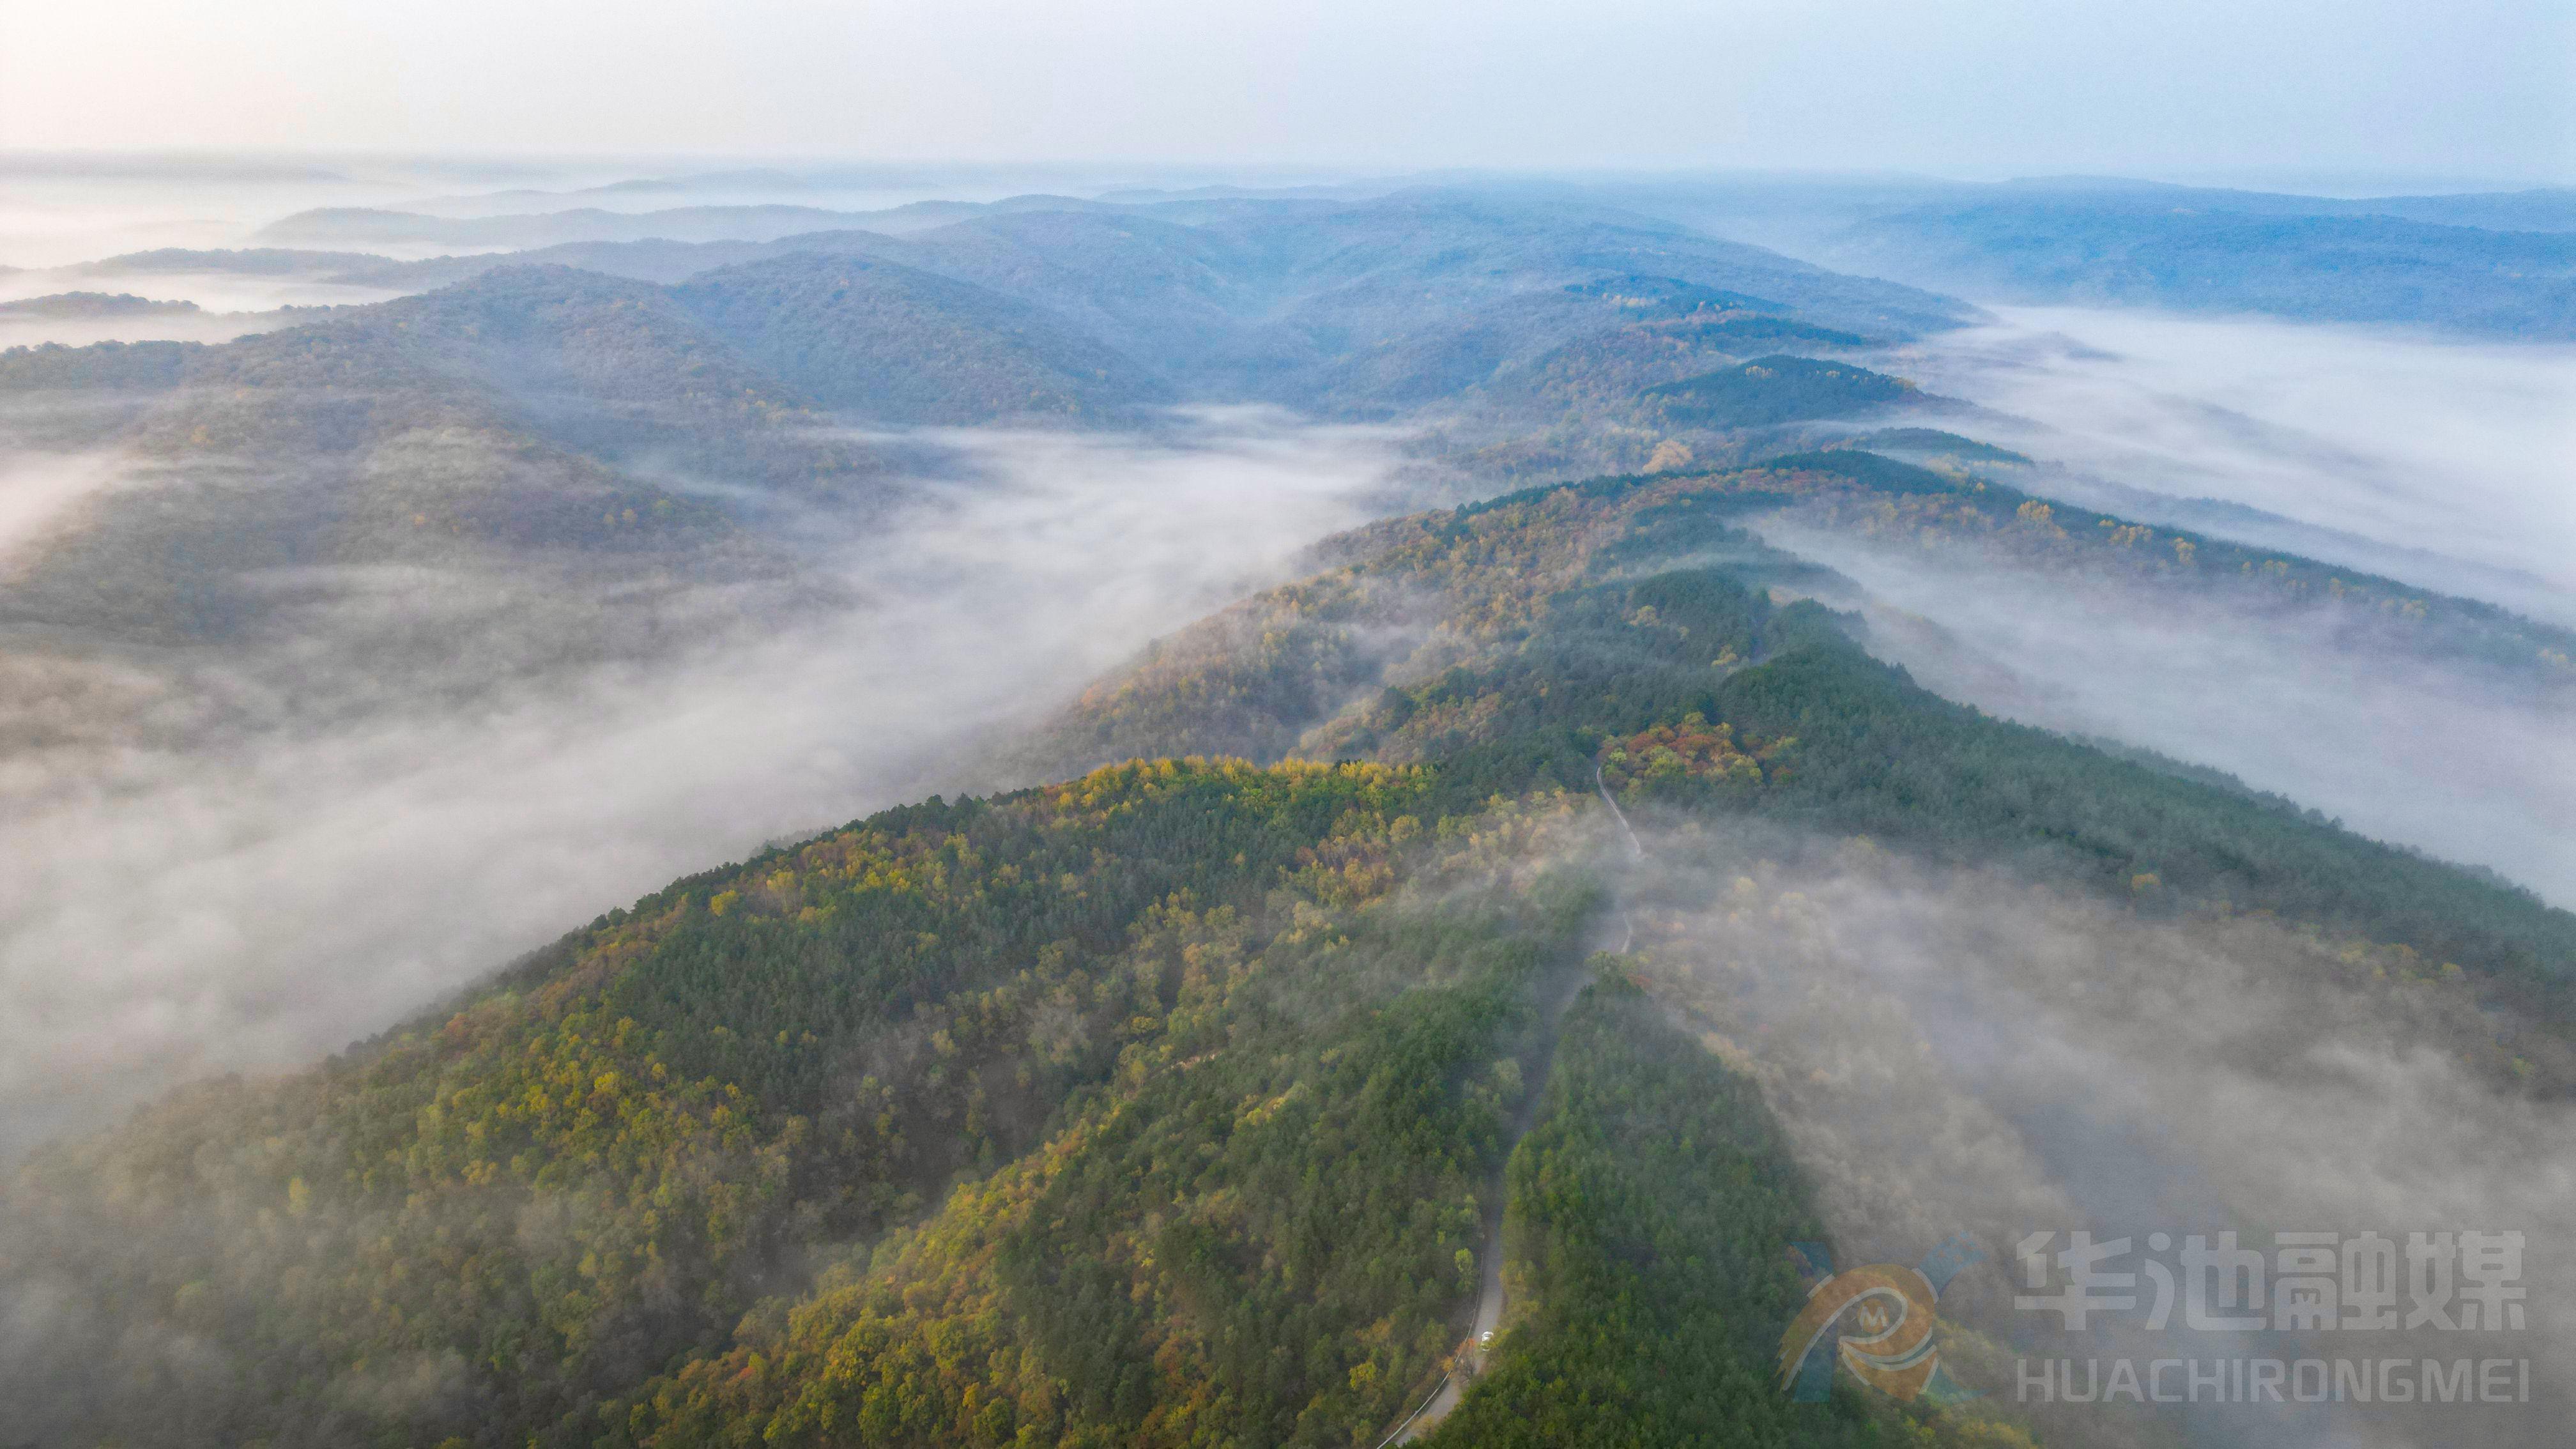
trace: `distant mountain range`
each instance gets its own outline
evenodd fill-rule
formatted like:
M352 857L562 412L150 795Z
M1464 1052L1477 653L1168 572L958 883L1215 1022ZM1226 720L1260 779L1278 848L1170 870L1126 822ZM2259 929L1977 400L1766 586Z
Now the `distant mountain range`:
M1986 300L2265 314L2305 320L2392 324L2489 337L2564 340L2576 318L2576 188L2477 194L2342 198L2064 176L1988 185L1890 177L1681 181L1604 186L1598 198L1771 246L1825 265Z
M23 348L0 355L0 401L51 446L116 446L164 485L101 499L73 530L23 569L5 612L24 621L120 621L156 636L240 627L270 595L249 583L267 569L387 562L496 549L515 557L710 550L753 568L764 500L883 498L881 461L867 447L834 438L836 424L1133 424L1175 401L1279 402L1329 416L1386 417L1471 396L1517 397L1507 379L1546 370L1589 339L1649 335L1668 360L1606 390L1627 407L1635 388L1752 351L1910 336L1972 315L1934 294L1839 275L1658 222L1433 193L1348 205L1199 200L1152 207L1041 209L1037 199L902 236L826 231L771 242L580 242L523 254L393 264L344 252L142 252L105 265L147 273L230 269L440 286L226 344ZM1605 355L1585 375L1630 378Z
M96 318L194 314L201 310L194 302L157 300L121 293L72 292L11 301L0 301L0 318L23 317L66 318Z
M1025 196L993 204L925 200L885 210L853 212L784 204L695 206L634 213L582 207L485 216L450 217L372 208L325 208L296 213L264 228L259 239L293 246L428 245L486 250L519 250L579 241L658 240L695 241L763 241L823 230L866 229L892 233L929 228L997 211L1087 209L1101 204L1064 196Z
M2301 320L2393 324L2501 337L2559 341L2576 338L2576 226L2543 231L2503 231L2373 213L2326 215L2223 209L2234 197L2216 197L2204 208L2189 194L2155 206L2122 198L2041 199L1912 210L1858 224L1824 251L1837 264L1998 300L2264 314ZM2558 219L2554 192L2527 208L2534 216ZM2513 215L2513 210L2428 207L2437 214Z
M2311 320L2390 323L2486 336L2565 339L2576 324L2576 189L2348 199L2066 176L1984 186L1926 180L1727 180L1487 187L1484 197L1531 196L1557 206L1628 206L1631 228L1645 215L1672 217L1720 235L1739 235L1837 269L1995 300L2249 312ZM1218 188L1173 199L1142 194L1102 200L1032 194L992 203L925 201L872 212L785 205L692 206L637 213L577 208L467 217L366 209L312 210L278 221L261 235L280 246L207 263L229 269L300 267L347 283L409 290L454 281L494 262L488 255L393 263L349 248L422 247L533 253L531 258L665 281L764 255L763 246L813 247L816 233L859 231L906 236L1017 214L1124 216L1222 232L1228 223L1276 235L1285 216L1349 216L1355 204L1325 195L1255 197ZM168 269L191 253L112 259L108 270ZM1400 191L1355 209L1416 207L1426 191Z

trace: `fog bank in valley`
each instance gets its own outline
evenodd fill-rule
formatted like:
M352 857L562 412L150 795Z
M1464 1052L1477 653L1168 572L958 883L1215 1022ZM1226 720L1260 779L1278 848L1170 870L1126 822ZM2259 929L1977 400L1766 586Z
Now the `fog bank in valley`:
M159 731L158 716L223 717L216 695L270 686L227 679L224 662L65 658L20 647L7 658L23 707L0 771L0 851L16 864L0 883L0 1158L210 1071L293 1067L378 1030L552 937L679 874L933 790L992 786L969 765L980 734L1042 711L1146 640L1281 574L1298 548L1375 508L1392 456L1384 436L1243 412L1198 415L1153 438L986 432L924 438L959 460L870 536L820 548L845 605L751 617L674 657L541 675L451 708L362 711L321 726L269 720L254 729ZM357 669L325 636L383 627L380 613L440 597L506 596L506 581L451 574L313 609L299 658L318 668ZM94 476L54 459L62 493L98 486ZM365 681L310 679L313 692L366 698Z
M1954 1340L1943 1354L1971 1386L2011 1401L2015 1355L2154 1358L2530 1358L2530 1405L2224 1405L2167 1426L2202 1445L2551 1445L2561 1442L2573 1386L2558 1371L2576 1358L2576 1115L2566 1091L2576 1061L2551 1034L2492 1018L2474 985L2415 973L2399 954L2316 937L2262 918L2141 914L2009 869L1929 869L1863 843L1825 844L1755 831L1664 822L1638 811L1647 857L1628 888L1642 979L1732 1064L1754 1076L1783 1118L1844 1262L1913 1262L1951 1233L1970 1233L1990 1256L1943 1293L1943 1316L1987 1336L1986 1347ZM2146 1324L2154 1290L2142 1275L2137 1312L2113 1313L2107 1332L2067 1335L2049 1312L2016 1309L2023 1235L2083 1229L2132 1241L2116 1271L2138 1272L2156 1234L2239 1232L2245 1245L2270 1248L2272 1233L2523 1232L2526 1314L2521 1332L2216 1332ZM2114 1403L2039 1412L2046 1442L2135 1443Z
M2225 500L2416 555L2405 581L2494 601L2562 621L2576 621L2576 491L2568 488L2568 459L2576 456L2576 348L2442 342L2384 330L2075 308L1994 308L1998 322L1930 342L1906 357L1904 367L1933 391L1966 398L2008 416L1980 418L1970 431L2049 462L2158 495ZM2340 559L2330 538L2311 536L2296 542L2251 541L2392 572L2388 555ZM2503 598L2499 575L2518 579L2521 597Z
M2339 640L2326 610L2249 614L2226 600L2017 573L1773 521L1761 529L1771 542L1836 568L1869 594L1870 646L1939 693L2025 723L2130 745L2233 774L2248 784L2334 816L2361 833L2495 871L2560 905L2576 905L2576 736L2566 691L2498 678L2490 671L2355 647Z
M1998 322L1912 348L1903 362L1929 389L1970 399L1991 412L1935 422L2028 453L2038 465L1976 464L2003 483L2104 511L2318 558L2504 607L2548 623L2576 623L2576 492L2566 485L2566 459L2576 456L2576 350L2444 343L2361 329L2064 308L1999 310ZM2252 606L2244 595L2140 587L2082 575L2022 573L1995 559L1772 520L1761 525L1771 542L1839 569L1866 593L1874 647L1944 694L2027 723L2137 746L2233 774L2375 837L2497 871L2559 905L2576 905L2576 722L2545 661L2520 678L2495 666L2365 646L2338 629L2332 607Z

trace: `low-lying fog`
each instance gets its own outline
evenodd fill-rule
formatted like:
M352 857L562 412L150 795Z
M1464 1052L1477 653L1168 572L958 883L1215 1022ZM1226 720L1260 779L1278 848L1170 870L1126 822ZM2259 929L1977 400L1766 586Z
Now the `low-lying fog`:
M99 317L63 316L20 317L0 312L0 350L55 344L77 348L104 342L193 342L215 344L311 320L311 314L274 310L282 307L365 303L390 299L397 294L374 288L280 289L336 292L327 302L290 302L266 299L245 310L200 310ZM156 278L123 278L107 285L113 288L139 288L127 295L150 295L152 300L190 300L213 292L238 290L226 279L217 287L193 290L181 285L166 285ZM86 288L96 291L101 284L92 282Z
M1989 1260L1943 1292L1942 1315L2006 1342L1999 1355L1944 1348L1970 1386L2012 1404L2013 1356L2173 1357L2530 1358L2529 1404L2224 1405L2183 1418L2181 1441L2206 1446L2554 1445L2564 1443L2576 1341L2576 1276L2562 1246L2576 1233L2576 1107L2564 1097L2565 1050L2530 1034L2508 1046L2464 984L2378 982L2341 947L2259 917L2155 919L2003 871L1928 869L1867 845L1826 845L1732 827L1667 822L1637 811L1646 857L1627 882L1644 979L1757 1081L1784 1121L1845 1262L1913 1262L1952 1232L1984 1242ZM2272 1233L2523 1233L2523 1322L2496 1331L2220 1332L2147 1321L2155 1289L2140 1275L2135 1308L2068 1335L2051 1313L2014 1308L2023 1235L2079 1229L2130 1240L2131 1254L2108 1271L2138 1273L2145 1258L2176 1263L2149 1235L2242 1231L2245 1247L2269 1247ZM2119 1431L2121 1406L2109 1402L2041 1411L2046 1442L2149 1443ZM2521 1051L2551 1088L2521 1092L2506 1057Z
M2356 832L2496 871L2558 905L2576 905L2576 719L2545 695L2506 688L2473 670L2340 647L2324 617L2250 616L2217 601L1973 567L1772 520L1759 528L1769 542L1838 569L1871 595L1872 650L1909 668L1927 688L2009 719L2136 746L2231 773L2251 785L2338 817Z
M2067 496L2083 477L2168 496L2213 498L2298 519L2311 530L2203 527L2250 542L2385 569L2415 583L2501 604L2551 622L2576 621L2576 349L2458 344L2348 328L2075 309L2000 309L2000 322L1928 344L1904 359L1926 386L2010 415L1941 422L2073 471L1997 471L2013 485ZM1775 522L1763 530L1776 544L1841 569L1880 602L1878 645L1940 691L2010 718L2129 743L2227 771L2378 837L2495 870L2562 905L2576 904L2576 722L2543 691L2505 688L2475 670L2337 648L2322 620L2266 616L2106 585L2089 589ZM2117 498L2076 499L2117 511Z
M610 160L339 155L200 154L50 157L29 152L0 157L0 267L58 269L130 252L165 248L210 249L257 246L259 230L295 213L320 208L374 208L456 217L528 214L582 208L630 212L699 205L786 204L860 210L943 196L977 200L1062 186L1062 169L878 168L854 172L804 173L706 157Z
M475 248L393 240L276 242L261 232L291 215L318 209L377 209L459 219L590 210L629 213L700 207L791 206L837 212L876 211L928 200L983 202L1036 193L1082 195L1198 185L1223 178L1164 167L793 165L707 157L602 159L226 156L204 153L182 156L86 157L0 156L0 303L81 290L195 303L206 312L256 314L282 307L367 303L395 293L335 284L318 275L240 271L190 272L98 266L105 259L159 249L215 250L280 246L369 253L406 261ZM165 316L101 320L0 318L0 348L49 342L79 345L102 340L222 340L278 323L273 319L227 322Z
M972 461L968 481L923 482L923 500L835 562L864 605L818 618L748 621L718 644L656 666L589 670L450 713L369 718L316 733L263 732L186 750L137 739L38 746L0 763L0 1030L0 1159L210 1071L296 1066L378 1030L567 929L680 875L935 789L990 784L961 773L971 736L1043 710L1147 640L1281 574L1303 544L1367 516L1393 459L1386 436L1242 412L1201 416L1175 434L1150 439L985 432L937 435ZM122 680L103 696L139 698L206 685L173 677Z
M1981 418L1967 430L2045 461L2062 462L2156 494L2224 499L2403 550L2419 550L2541 581L2576 615L2576 490L2569 473L2576 451L2576 347L2449 342L2375 329L2094 309L1994 307L1998 323L1936 340L1904 359L1929 390L1969 399L2037 426ZM2425 559L2412 583L2478 595L2479 576Z

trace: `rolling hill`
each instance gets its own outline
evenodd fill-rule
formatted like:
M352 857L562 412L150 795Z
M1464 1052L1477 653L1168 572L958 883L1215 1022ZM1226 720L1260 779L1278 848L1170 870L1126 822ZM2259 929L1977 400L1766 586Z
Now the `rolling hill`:
M0 355L0 403L22 440L113 451L152 485L99 494L21 572L8 612L19 621L171 638L223 636L261 615L275 571L482 558L698 558L718 570L782 568L763 511L817 506L856 517L885 502L883 462L831 425L1132 424L1166 402L1283 403L1328 416L1380 418L1462 407L1499 431L1551 422L1573 394L1606 404L1754 347L1858 345L1852 325L1899 337L1967 315L1943 300L1600 210L1423 192L1358 203L1215 200L1069 208L1031 197L897 236L837 230L768 241L583 243L537 254L393 264L344 252L136 253L115 264L144 270L222 267L352 279L374 267L447 286L222 344L23 348ZM551 264L549 255L596 261L636 277ZM1702 409L1701 432L1746 424Z
M1044 311L1001 294L896 264L850 256L792 253L698 275L672 294L679 305L735 343L751 360L827 407L887 423L956 424L1018 417L1117 418L1174 395L1168 385L1123 355Z
M12 399L75 399L92 431L79 441L111 447L132 483L99 496L17 569L6 612L13 622L137 640L223 639L292 604L269 580L280 571L404 564L627 560L691 555L705 568L774 570L723 509L625 469L698 465L750 484L803 490L860 487L876 465L849 445L817 440L805 399L756 370L653 287L555 268L493 272L469 285L212 347L142 344L0 354Z
M1567 201L1517 202L1463 192L1423 190L1355 202L1233 199L1108 204L1029 196L981 207L906 208L896 213L812 216L813 229L781 233L775 217L702 212L438 221L411 239L469 240L457 227L572 228L512 235L519 246L549 243L521 258L673 283L705 270L802 253L863 256L933 273L1035 306L1200 399L1255 398L1329 410L1385 413L1450 395L1581 336L1637 319L1635 297L1649 291L1690 311L1726 299L1784 318L1765 341L1849 347L1860 334L1900 337L1956 325L1970 314L1942 297L1832 272L1630 213ZM452 282L500 263L491 255L336 268L334 278L354 284L414 287ZM1753 340L1741 322L1727 340Z

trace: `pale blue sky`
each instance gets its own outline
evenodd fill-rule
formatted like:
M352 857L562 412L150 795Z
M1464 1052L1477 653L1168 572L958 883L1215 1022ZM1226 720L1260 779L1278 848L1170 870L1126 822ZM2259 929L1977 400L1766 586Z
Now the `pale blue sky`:
M412 0L399 4L317 0L0 1L0 148L274 147L367 150L788 152L919 159L1116 159L1335 165L1905 167L1975 175L2041 171L2353 173L2576 180L2576 6L2552 0L1618 0L1543 5L1514 0L929 0L903 6L847 0Z

